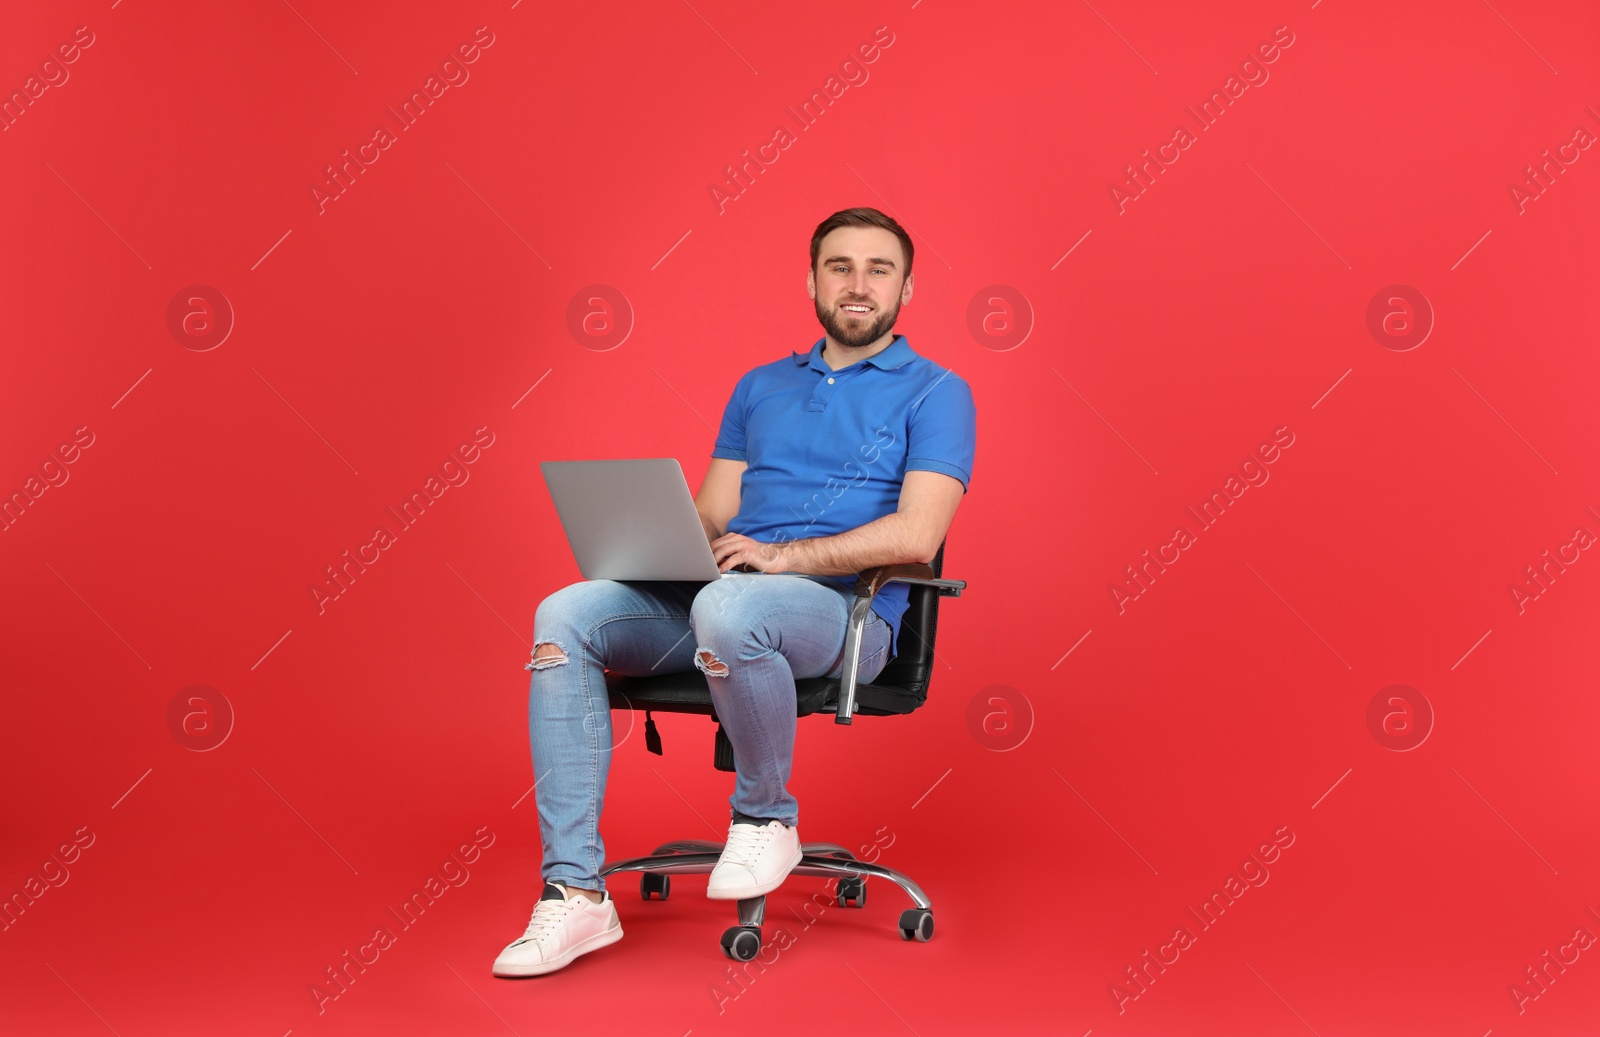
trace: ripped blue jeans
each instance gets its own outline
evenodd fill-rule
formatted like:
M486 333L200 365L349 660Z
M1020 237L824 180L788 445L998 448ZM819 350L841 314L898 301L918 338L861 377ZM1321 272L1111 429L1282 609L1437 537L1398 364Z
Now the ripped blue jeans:
M601 891L604 850L598 827L614 739L604 671L634 676L701 670L706 676L716 713L735 750L737 773L731 806L740 813L798 824L798 802L788 791L797 721L796 678L839 676L853 588L798 574L739 573L712 583L581 581L546 596L537 609L529 704L529 726L545 880ZM873 612L863 631L859 680L870 683L886 666L891 628Z

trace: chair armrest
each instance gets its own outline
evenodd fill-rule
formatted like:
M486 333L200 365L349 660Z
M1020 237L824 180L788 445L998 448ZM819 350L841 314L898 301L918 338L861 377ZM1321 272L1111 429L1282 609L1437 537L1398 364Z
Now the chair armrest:
M884 586L897 582L934 587L940 596L959 596L967 581L935 578L931 566L924 563L907 563L873 567L859 573L845 644L845 663L841 675L841 686L836 709L835 724L851 725L859 669L862 629L871 610L871 603Z
M874 598L885 585L894 582L900 582L935 587L941 596L959 596L966 585L966 581L935 578L931 566L924 563L905 563L868 568L859 574L855 592L857 597Z

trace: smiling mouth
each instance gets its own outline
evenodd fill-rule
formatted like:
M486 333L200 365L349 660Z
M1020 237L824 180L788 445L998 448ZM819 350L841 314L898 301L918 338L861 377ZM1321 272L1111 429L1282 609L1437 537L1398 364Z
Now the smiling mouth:
M850 316L860 318L867 316L872 312L871 307L861 304L842 304L840 308L845 313Z

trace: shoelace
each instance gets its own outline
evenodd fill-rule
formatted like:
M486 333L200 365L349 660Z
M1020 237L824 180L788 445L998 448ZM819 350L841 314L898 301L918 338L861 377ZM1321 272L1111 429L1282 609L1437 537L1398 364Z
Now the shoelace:
M722 858L722 862L751 866L777 832L771 825L759 826L736 824L730 827L730 832Z
M533 941L540 941L552 934L573 908L577 907L577 897L565 901L542 900L537 904L523 936L516 941L517 944Z

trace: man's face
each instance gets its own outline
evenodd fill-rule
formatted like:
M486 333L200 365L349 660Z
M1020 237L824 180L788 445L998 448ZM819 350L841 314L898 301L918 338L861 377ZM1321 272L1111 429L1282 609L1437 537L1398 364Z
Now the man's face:
M868 347L889 333L895 324L901 304L910 300L912 286L904 277L905 258L898 238L890 231L877 227L842 227L830 232L820 243L817 266L808 277L808 289L814 301L817 316L829 337L843 346Z

